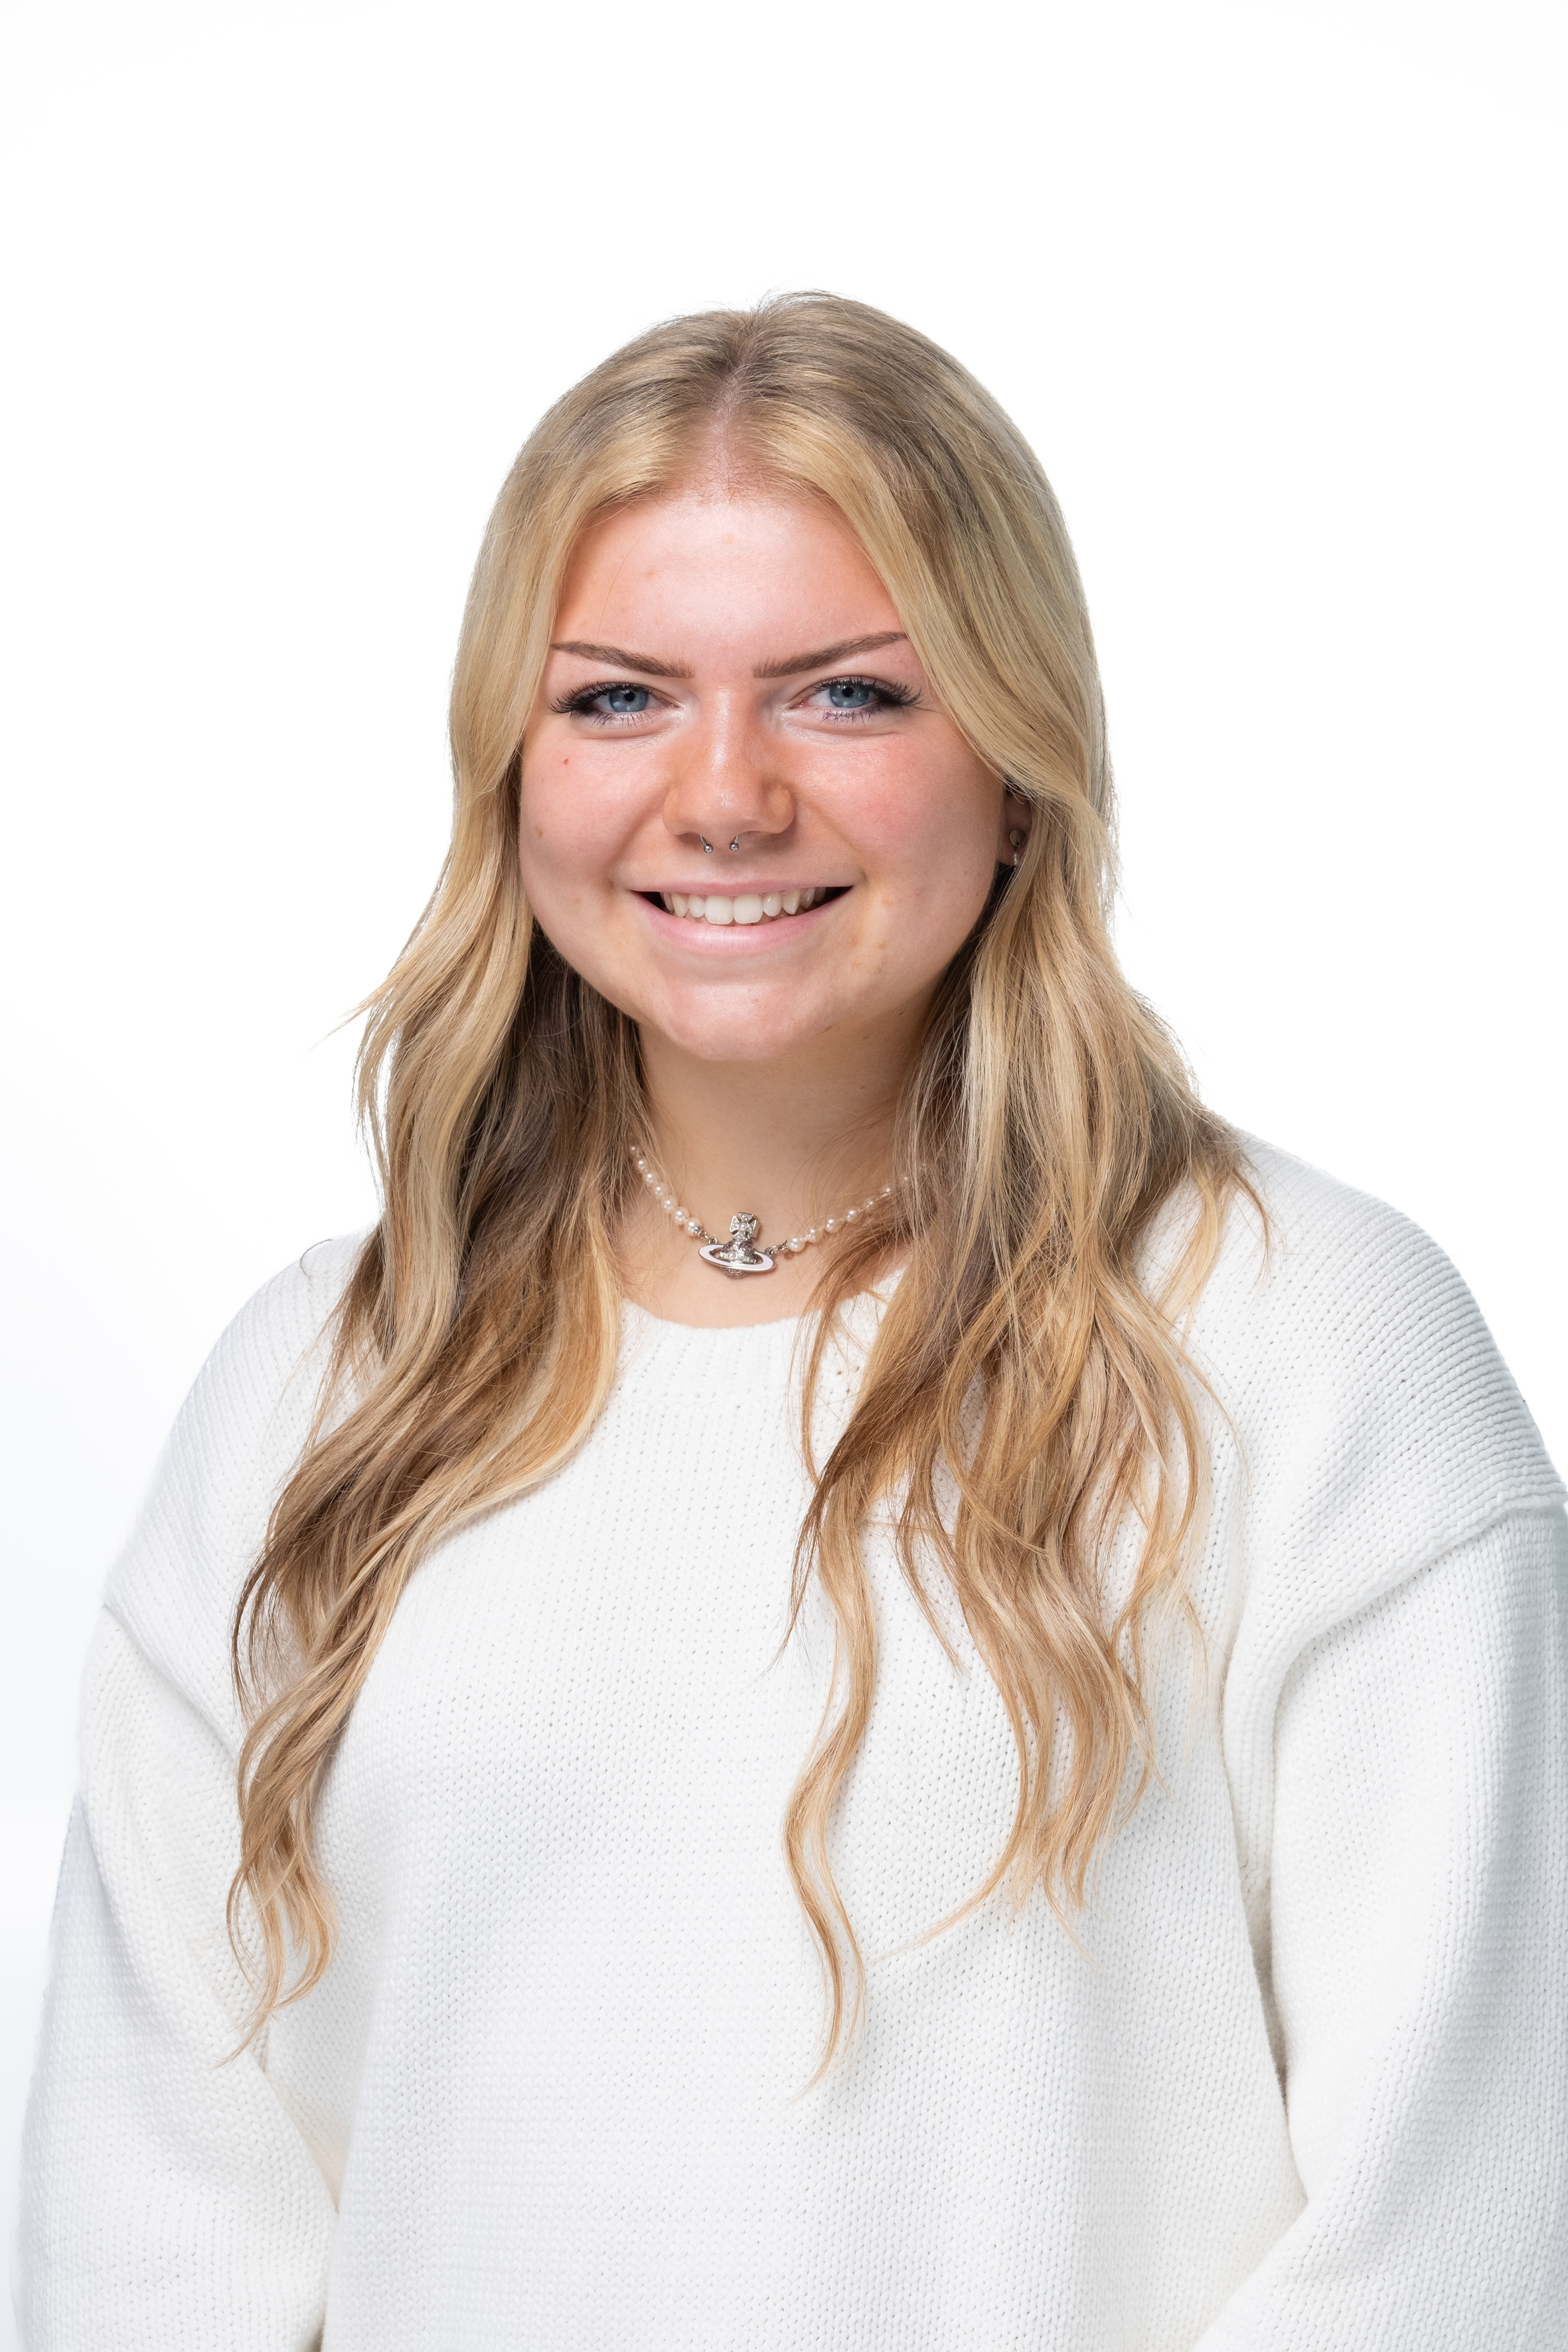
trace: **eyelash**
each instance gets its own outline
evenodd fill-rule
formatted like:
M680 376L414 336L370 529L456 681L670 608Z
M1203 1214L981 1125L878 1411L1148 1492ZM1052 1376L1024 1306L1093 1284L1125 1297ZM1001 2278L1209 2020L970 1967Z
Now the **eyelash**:
M552 701L550 708L555 715L572 715L587 719L599 725L613 726L647 717L647 712L622 713L597 711L591 707L597 698L616 691L636 687L636 682L622 678L600 681Z
M846 675L820 681L811 691L814 695L836 685L867 688L879 698L877 702L860 710L834 710L825 706L826 715L837 721L863 719L877 715L882 710L908 708L919 700L918 693L913 689L864 676Z
M885 710L911 707L920 698L916 690L859 675L845 675L821 680L809 691L817 694L835 685L866 688L879 699L860 710L825 709L825 714L836 723L865 719ZM632 723L647 716L648 712L618 713L597 710L593 706L598 698L633 682L620 679L597 682L551 702L552 714L580 716L603 728Z

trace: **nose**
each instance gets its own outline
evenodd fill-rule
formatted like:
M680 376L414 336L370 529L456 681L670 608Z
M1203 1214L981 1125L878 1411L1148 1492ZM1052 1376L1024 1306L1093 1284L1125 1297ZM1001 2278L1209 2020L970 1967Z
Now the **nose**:
M725 695L714 699L676 740L662 822L672 834L696 846L700 842L720 850L759 846L787 832L795 820L795 798L780 769L776 750L766 731Z

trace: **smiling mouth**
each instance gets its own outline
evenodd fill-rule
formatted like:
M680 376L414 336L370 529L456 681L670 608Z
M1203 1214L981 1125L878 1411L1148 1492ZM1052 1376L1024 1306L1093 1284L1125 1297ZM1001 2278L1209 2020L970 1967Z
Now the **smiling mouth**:
M747 926L795 917L845 894L846 886L822 886L759 895L754 893L689 895L673 892L648 892L644 895L673 915L719 927L732 925Z

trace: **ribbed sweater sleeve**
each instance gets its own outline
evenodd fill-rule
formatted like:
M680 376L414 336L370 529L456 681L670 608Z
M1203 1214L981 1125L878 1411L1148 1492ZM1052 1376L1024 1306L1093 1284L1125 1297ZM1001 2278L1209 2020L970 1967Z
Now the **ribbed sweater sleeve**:
M1503 1517L1310 1644L1289 1673L1276 1716L1268 1954L1291 2142L1308 2203L1201 2341L1201 2352L1332 2352L1345 2346L1542 2352L1568 2344L1568 2229L1563 2108L1568 2080L1568 2011L1561 1987L1568 1935L1568 1549L1561 1511L1544 1507Z
M159 1675L115 1618L105 1614L91 1650L85 1695L81 1793L68 1842L57 1916L44 2064L35 2093L26 2169L35 2205L24 2311L29 2351L304 2352L319 2341L334 2216L330 2191L299 2130L276 2098L255 2049L235 2054L247 2002L221 1926L236 1855L233 1757L190 1705Z
M1240 1601L1224 1691L1224 1742L1252 1933L1306 2207L1200 2340L1200 2352L1338 2352L1347 2346L1535 2352L1568 2346L1568 1540L1556 1474L1471 1297L1443 1254L1403 1217L1269 1151L1264 1160L1274 1235L1271 1269L1244 1316L1235 1255L1219 1275L1214 1310L1256 1341L1226 1357L1241 1458L1236 1525Z
M242 1726L227 1669L227 1624L271 1503L307 1430L315 1390L313 1346L350 1255L339 1244L269 1284L218 1342L175 1426L132 1541L115 1571L89 1659L83 1693L79 1784L58 1897L40 2064L33 2087L24 2156L22 2319L28 2352L304 2352L319 2341L335 2214L327 2182L266 2076L264 2042L237 2054L251 1998L224 1929L227 1891L238 1860L236 1765Z

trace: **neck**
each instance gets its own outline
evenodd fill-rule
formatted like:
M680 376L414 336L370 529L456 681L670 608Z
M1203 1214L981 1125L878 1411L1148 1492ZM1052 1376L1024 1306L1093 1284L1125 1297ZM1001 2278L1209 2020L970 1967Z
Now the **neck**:
M653 1156L665 1181L710 1232L723 1236L734 1212L747 1209L761 1220L763 1240L774 1242L842 1213L890 1180L892 1136L899 1092L919 1030L902 1022L895 1037L882 1024L856 1035L836 1034L784 1059L721 1062L696 1058L648 1029L641 1034Z

